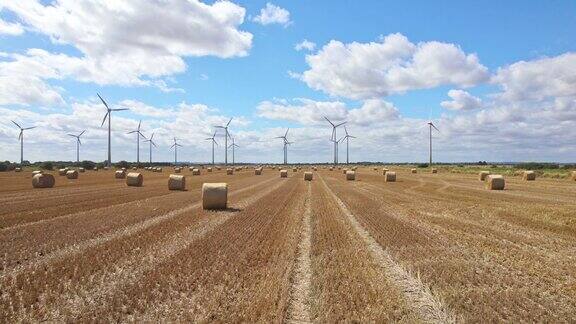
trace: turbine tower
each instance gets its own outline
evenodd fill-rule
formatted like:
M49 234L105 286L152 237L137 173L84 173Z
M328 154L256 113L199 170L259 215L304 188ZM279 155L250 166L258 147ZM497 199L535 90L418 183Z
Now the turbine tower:
M29 130L38 127L36 126L24 128L14 121L11 121L20 129L19 138L21 146L20 155L20 165L22 165L23 161L23 135L25 130Z
M137 141L137 165L141 164L140 163L139 159L140 147L139 145L140 141L140 137L141 137L145 139L147 138L142 134L140 130L141 126L141 121L140 119L138 126L138 127L136 130L128 132L127 134L129 134L136 133Z
M234 138L230 136L231 140L232 140L232 144L230 146L232 149L232 165L235 166L235 148L238 147L239 147L235 142Z
M332 133L331 140L334 144L334 163L335 165L338 164L338 143L336 131L337 127L344 125L347 122L343 122L339 124L335 124L330 121L326 116L323 117L329 122L332 127Z
M115 109L111 109L101 96L97 93L98 96L102 102L105 106L107 110L106 114L103 119L101 126L102 128L107 118L108 120L108 149L107 166L111 168L111 112L114 111L119 111L128 110L127 108Z
M215 158L214 151L215 147L214 146L215 144L218 145L217 141L215 140L216 132L217 131L215 131L212 137L207 138L204 140L211 140L212 144L212 165L216 164L215 163L215 161L214 156Z
M227 142L229 136L230 137L228 130L228 128L233 118L231 118L228 123L224 126L214 126L217 128L221 128L225 130L225 141L224 145L225 149L225 164L226 166L228 161L227 158L228 146Z
M149 163L152 164L152 146L157 147L156 143L153 141L154 133L152 133L151 137L148 139L144 140L144 142L149 142Z
M81 142L80 137L84 134L86 130L83 130L80 134L76 135L72 134L68 134L69 136L74 137L76 138L77 154L77 163L79 163L79 148L81 144Z
M177 143L177 139L175 137L174 139L174 144L170 147L173 148L174 148L175 152L175 165L177 165L177 149L178 147L182 147L183 146Z
M432 128L439 132L439 129L430 121L429 123L428 121L429 129L429 167L432 167Z
M345 139L346 139L346 164L349 164L349 139L352 138L356 138L355 136L349 135L349 133L347 131L346 126L344 126L345 132L346 135L342 138Z
M283 144L284 161L284 165L287 165L287 145L292 144L287 140L287 136L289 129L290 128L288 128L284 136L279 136L274 138L278 138L283 139Z

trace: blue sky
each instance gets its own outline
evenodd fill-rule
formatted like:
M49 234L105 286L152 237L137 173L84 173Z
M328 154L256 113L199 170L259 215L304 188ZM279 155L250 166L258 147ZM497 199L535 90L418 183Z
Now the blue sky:
M200 2L196 0L170 0L163 4L152 1L128 1L115 8L95 0L85 2L24 0L20 2L0 1L0 81L0 107L4 116L0 122L0 159L18 160L17 131L9 119L40 126L28 141L27 159L73 159L73 147L65 133L88 128L82 157L97 160L105 159L105 134L99 126L103 110L94 95L100 91L111 105L131 108L130 112L120 113L114 128L113 160L135 160L134 143L125 133L142 119L147 133L156 132L159 145L157 159L171 160L170 141L173 137L183 138L182 160L207 161L210 147L204 140L213 125L235 117L231 129L240 146L238 161L281 162L283 144L274 138L290 126L293 144L288 159L297 162L328 162L331 158L330 128L320 121L323 116L348 122L348 128L360 139L351 147L352 161L426 161L427 138L425 124L431 117L443 131L435 135L438 161L576 161L574 138L576 134L576 48L576 2L570 1L272 1ZM140 10L144 3L154 9L155 15L140 13L125 15L124 9ZM305 40L315 44L315 48L296 50L295 46ZM99 20L97 8L114 12ZM115 16L123 16L130 27L126 28ZM166 64L157 57L164 56L171 61ZM46 146L58 146L58 150L46 150ZM39 91L24 90L29 84ZM216 156L222 160L223 148ZM60 16L52 12L67 12Z

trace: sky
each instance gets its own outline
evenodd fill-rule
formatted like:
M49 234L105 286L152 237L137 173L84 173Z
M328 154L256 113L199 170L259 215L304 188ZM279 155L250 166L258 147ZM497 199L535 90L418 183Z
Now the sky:
M346 131L349 135L349 161L427 162L430 120L439 130L433 132L434 160L440 162L511 161L576 162L576 1L308 1L304 0L266 1L134 0L92 0L78 1L0 0L0 160L20 161L19 129L11 122L36 129L24 130L24 160L76 160L76 139L70 135L85 131L81 138L80 160L104 161L107 157L107 127L100 126L107 110L97 96L98 92L112 109L129 109L112 113L112 161L137 159L136 129L140 121L143 135L148 138L154 133L153 161L174 161L174 151L170 148L177 137L179 161L211 162L211 141L206 139L216 134L216 163L225 160L224 131L213 126L226 124L232 118L229 129L236 145L235 162L276 163L283 162L283 139L275 138L288 132L288 162L321 163L333 161L332 129L324 117L347 126L338 128L339 162L346 162ZM149 143L140 142L140 161L149 161Z

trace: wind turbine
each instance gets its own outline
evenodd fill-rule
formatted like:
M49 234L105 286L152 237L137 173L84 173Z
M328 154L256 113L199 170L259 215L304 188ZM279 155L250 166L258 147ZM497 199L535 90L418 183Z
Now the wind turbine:
M232 164L234 167L235 163L235 148L238 147L239 147L235 142L234 138L230 136L231 140L232 140L232 144L230 146L232 149L232 161L233 159Z
M432 129L433 127L436 131L440 132L438 128L437 128L431 121L427 123L429 126L429 166L432 167Z
M101 96L97 93L98 96L102 102L105 106L107 110L106 114L103 119L101 126L102 128L107 118L108 120L108 156L107 163L108 167L111 167L111 112L114 111L119 111L128 110L127 108L113 109L111 109Z
M152 163L152 146L153 144L156 148L157 146L155 142L153 142L154 133L152 133L151 137L148 139L144 140L144 142L149 142L149 160L150 166Z
M339 124L335 124L330 121L325 115L324 117L331 125L333 129L332 128L332 133L331 140L334 144L334 163L335 165L338 164L338 143L339 141L337 140L336 131L337 127L344 125L347 122L343 122Z
M23 135L25 130L29 130L37 127L37 126L22 128L19 124L14 121L11 121L20 129L19 138L21 146L20 158L21 157L20 162L21 166L23 162Z
M68 135L76 138L77 150L77 163L79 163L79 147L81 144L81 142L80 137L84 134L86 130L83 130L80 134L76 135L72 134L66 134Z
M228 137L230 137L228 130L228 128L233 118L231 118L228 123L224 126L214 126L217 128L221 128L225 130L225 146L224 144L225 150L225 165L227 165L227 158L228 146L227 141Z
M283 145L284 161L284 165L288 164L287 163L287 145L292 144L287 141L287 136L289 129L290 128L288 128L284 136L279 136L274 138L278 138L283 139Z
M137 165L139 165L140 164L139 159L140 147L139 149L140 137L141 137L145 139L147 138L142 134L140 130L141 126L141 121L140 119L138 126L138 127L136 130L128 132L127 134L129 134L136 133L137 141Z
M183 146L177 143L177 139L175 137L174 139L174 144L170 147L173 148L174 148L175 152L175 166L177 163L177 149L178 147L182 147Z
M217 131L215 131L212 137L207 138L204 140L211 140L212 144L212 165L216 164L215 163L214 154L214 148L215 150L214 144L218 145L217 141L215 140L216 132Z
M349 133L347 131L346 126L344 126L345 132L346 135L342 138L345 139L346 139L346 164L349 164L349 139L352 138L356 138L355 136L349 135Z

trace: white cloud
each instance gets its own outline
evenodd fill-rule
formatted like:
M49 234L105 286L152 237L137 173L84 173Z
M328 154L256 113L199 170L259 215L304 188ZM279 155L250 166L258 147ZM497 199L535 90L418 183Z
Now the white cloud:
M461 111L466 111L476 109L481 107L482 103L481 99L477 97L473 96L467 92L463 90L457 90L453 89L448 92L448 96L453 100L449 101L442 101L441 106L445 108L450 110Z
M228 1L218 1L210 5L194 0L183 1L175 0L155 1L133 0L120 3L112 1L58 1L45 5L36 0L24 0L4 3L5 9L14 13L27 28L50 37L54 43L72 45L82 52L81 56L52 53L39 49L29 49L25 55L12 54L13 63L10 67L5 66L1 74L16 77L32 73L40 79L57 78L71 78L83 82L92 82L102 85L143 86L154 86L165 92L182 91L181 89L169 87L161 78L186 71L186 64L183 58L190 56L213 56L227 58L247 55L252 43L252 34L237 29L244 22L245 9ZM15 72L10 74L8 68Z
M295 45L295 50L298 51L304 50L312 51L316 48L316 44L313 42L312 42L305 39L303 41Z
M16 36L20 35L24 33L24 29L20 23L11 23L4 20L0 19L0 35L7 35Z
M509 100L518 100L535 99L539 100L551 97L570 96L576 95L576 57L576 53L566 53L555 57L546 58L530 61L521 61L499 69L496 74L492 79L492 82L500 85L503 90L499 95L502 99Z
M486 81L488 77L487 68L480 64L476 55L464 53L457 45L433 41L414 44L401 34L389 34L379 42L346 44L333 40L328 43L318 53L305 57L310 69L304 72L302 78L310 88L323 91L331 95L357 99L364 99L385 96L396 93L403 93L410 90L431 88L442 85L456 85L460 87L468 87Z
M266 3L266 6L260 10L260 14L258 16L254 17L253 21L263 25L275 24L279 24L285 27L291 24L290 17L290 12L287 10L271 3Z

